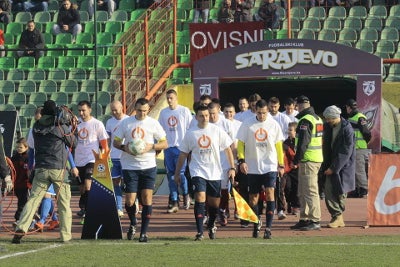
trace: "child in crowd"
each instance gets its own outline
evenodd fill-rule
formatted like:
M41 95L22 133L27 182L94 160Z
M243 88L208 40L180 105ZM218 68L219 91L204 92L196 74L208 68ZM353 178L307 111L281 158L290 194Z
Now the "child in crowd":
M287 211L294 215L298 215L300 206L299 201L297 194L298 186L298 168L294 169L290 168L290 164L293 160L295 155L295 141L297 122L290 122L288 129L288 138L284 142L283 146L285 154L285 172L282 178L285 182L284 190L287 204Z
M16 143L16 149L15 153L12 157L11 160L14 166L16 173L16 177L14 183L14 191L18 201L17 205L17 209L14 216L15 220L18 221L21 213L27 201L29 192L31 185L29 181L28 166L28 144L25 138L19 138Z

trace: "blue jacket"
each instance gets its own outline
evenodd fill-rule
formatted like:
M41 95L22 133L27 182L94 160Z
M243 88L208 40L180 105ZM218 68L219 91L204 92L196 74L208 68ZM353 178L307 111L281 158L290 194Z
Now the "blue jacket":
M355 190L355 139L353 129L350 123L342 117L341 119L341 128L333 144L332 143L332 127L326 123L324 124L323 145L323 153L324 161L321 167L322 172L329 168L334 172L332 176L326 179L333 179L334 194L343 194Z

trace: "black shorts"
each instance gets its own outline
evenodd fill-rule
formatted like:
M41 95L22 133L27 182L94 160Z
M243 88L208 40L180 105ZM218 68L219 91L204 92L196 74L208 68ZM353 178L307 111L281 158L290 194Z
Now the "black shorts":
M277 176L279 174L276 172L269 172L265 174L248 174L249 193L252 194L256 194L260 193L263 189L264 188L275 188Z
M77 167L79 174L79 178L77 179L79 184L83 184L85 179L92 179L93 171L94 167L94 163L89 163L84 166L80 167Z
M217 197L221 197L221 180L207 180L203 178L196 176L192 178L193 190L195 192L205 192L207 196L214 197L219 198Z
M139 192L144 189L148 189L153 190L155 189L155 183L157 172L157 168L155 167L153 168L141 170L122 170L124 179L125 187L125 192L128 193L135 193Z

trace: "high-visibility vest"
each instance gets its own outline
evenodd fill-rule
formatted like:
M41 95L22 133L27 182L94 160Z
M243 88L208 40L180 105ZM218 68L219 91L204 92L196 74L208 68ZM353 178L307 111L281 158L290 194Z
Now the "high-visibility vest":
M359 128L357 127L353 127L354 132L356 140L355 145L356 149L366 149L367 147L367 143L364 138ZM360 113L355 114L353 117L349 118L349 122L353 125L358 125L358 122L360 118L362 118L367 119L365 115L359 112Z
M300 160L303 162L308 162L306 161L317 162L323 162L322 142L323 128L323 122L321 118L316 118L313 116L309 114L307 114L300 119L298 123L301 124L301 120L306 119L311 122L313 127L312 129L312 133L311 140L307 147L307 149L304 154L303 159ZM296 136L295 141L297 147L298 140L297 133Z

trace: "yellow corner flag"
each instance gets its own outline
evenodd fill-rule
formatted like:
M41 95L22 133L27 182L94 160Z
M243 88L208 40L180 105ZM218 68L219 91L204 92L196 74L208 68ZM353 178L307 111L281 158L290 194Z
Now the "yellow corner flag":
M239 218L243 220L249 221L254 223L258 223L259 221L258 217L250 207L248 204L240 195L234 188L232 188L234 200L235 200L236 210L237 213Z

